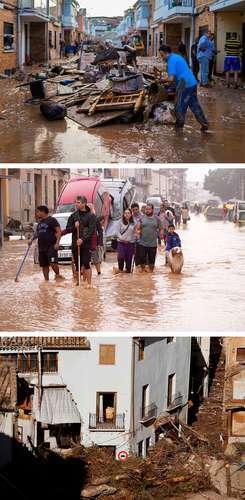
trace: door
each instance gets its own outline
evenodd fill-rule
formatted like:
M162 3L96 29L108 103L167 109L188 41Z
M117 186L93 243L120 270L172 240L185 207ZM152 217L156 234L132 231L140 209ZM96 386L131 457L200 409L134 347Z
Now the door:
M184 42L186 47L186 51L188 56L188 59L190 59L190 29L189 27L185 29Z

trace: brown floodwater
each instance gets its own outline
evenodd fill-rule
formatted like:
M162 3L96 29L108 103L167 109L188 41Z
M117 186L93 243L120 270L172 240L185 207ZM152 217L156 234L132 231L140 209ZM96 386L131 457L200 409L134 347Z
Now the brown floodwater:
M139 274L135 272L131 275L114 275L112 269L116 255L109 252L100 277L93 271L93 289L78 288L73 283L70 265L61 266L61 270L67 281L60 283L55 282L52 274L50 282L44 282L39 266L34 264L32 256L29 257L18 283L14 282L15 273L20 259L26 249L26 242L6 242L4 249L0 251L0 331L50 331L75 332L102 331L150 332L237 331L245 331L244 287L245 277L245 229L240 229L232 223L220 221L207 222L202 215L196 216L192 215L188 228L178 230L183 244L185 262L182 274L174 276L164 264L165 260L162 252L158 253L155 274Z
M210 123L210 131L205 134L201 133L198 124L189 111L184 130L177 133L173 127L156 124L151 120L145 124L139 123L106 125L95 129L86 130L68 118L62 121L49 122L40 113L38 105L23 104L25 100L31 97L25 87L21 89L15 89L17 81L0 81L0 161L9 163L44 162L85 163L130 162L134 163L151 161L158 162L244 162L245 157L243 144L245 140L245 89L226 89L219 79L213 89L199 90L200 100Z

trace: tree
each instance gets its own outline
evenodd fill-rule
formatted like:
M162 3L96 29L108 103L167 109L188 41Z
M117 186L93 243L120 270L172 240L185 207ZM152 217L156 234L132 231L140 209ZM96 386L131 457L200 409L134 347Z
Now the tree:
M208 175L205 176L204 183L204 188L210 191L214 195L219 196L223 201L227 201L230 199L244 199L245 195L245 169L220 169L210 170L209 171Z

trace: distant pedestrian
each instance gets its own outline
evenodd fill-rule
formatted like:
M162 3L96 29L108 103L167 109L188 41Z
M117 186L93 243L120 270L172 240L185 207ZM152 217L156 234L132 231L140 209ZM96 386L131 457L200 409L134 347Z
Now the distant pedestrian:
M186 48L186 45L182 42L184 41L181 41L178 47L178 51L181 56L185 59L188 65L189 65L189 60Z
M181 209L181 213L183 225L183 227L186 227L189 219L189 210L187 205L183 205Z
M151 204L146 204L145 214L137 225L137 232L139 240L140 250L140 262L141 270L144 271L148 262L150 272L154 270L157 251L158 235L163 239L163 226L162 222L158 216L154 214L154 206Z
M140 213L144 215L145 213L146 205L142 205L141 208L140 212L142 212Z
M176 227L179 227L181 222L181 209L180 205L177 205L176 203L175 208L175 216L174 218Z
M234 73L234 80L235 88L238 89L238 76L241 69L241 64L240 59L242 47L239 39L236 32L233 32L230 38L226 39L225 48L226 56L224 62L224 69L226 76L226 82L228 89L230 86L230 77L231 73Z
M184 126L187 109L190 108L196 119L201 125L201 130L204 131L208 129L208 123L197 97L197 81L183 57L172 52L171 47L164 45L160 46L160 54L163 60L167 61L168 67L168 75L167 82L172 83L175 81L176 85L176 98L175 111L176 121L175 128L183 128Z
M58 256L58 252L60 239L62 234L60 226L57 220L53 217L49 215L49 208L45 205L41 205L36 208L36 214L38 221L36 232L34 239L37 238L38 242L39 264L42 269L45 281L49 281L49 268L51 267L55 274L55 279L65 279L59 274ZM28 242L29 246L32 243Z
M213 51L212 34L210 30L206 30L208 31L200 38L198 45L197 52L197 56L200 66L200 81L201 79L200 85L204 87L208 87L209 83L209 78L208 80L209 72L209 65L210 61L213 57Z
M122 218L118 223L114 236L117 241L117 250L118 270L114 268L114 272L123 272L125 267L127 273L132 273L132 268L133 258L135 253L136 233L136 225L133 218L131 210L128 208L124 210Z
M197 58L197 51L198 43L198 39L196 39L194 43L191 47L191 52L192 70L194 75L197 81L199 81L198 79L198 75L200 67L199 62Z
M212 56L210 60L209 61L209 72L208 76L209 82L212 82L213 80L213 74L215 58L217 51L216 53L215 44L215 40L214 33L211 33L210 41L212 45Z
M65 48L66 50L66 45L64 40L62 39L60 39L60 57L61 59L64 58L66 52Z
M228 213L228 209L226 204L223 204L223 218L225 222L227 219Z

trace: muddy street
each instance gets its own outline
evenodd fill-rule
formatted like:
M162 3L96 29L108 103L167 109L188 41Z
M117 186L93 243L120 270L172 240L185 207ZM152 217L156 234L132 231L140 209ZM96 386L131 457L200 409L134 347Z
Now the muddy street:
M189 111L185 129L177 133L172 126L156 124L151 118L147 123L113 124L86 130L73 121L67 118L63 121L49 122L40 114L39 105L24 104L26 100L30 98L30 92L23 87L22 90L15 88L18 82L14 80L0 81L0 161L9 163L42 162L81 162L85 163L128 162L136 163L145 162L244 162L244 150L241 146L245 139L245 98L244 89L235 90L225 88L221 80L217 80L215 87L207 90L199 89L199 95L201 103L210 123L210 131L204 134L200 132L198 125Z
M0 293L1 297L0 310L0 331L139 331L143 327L145 331L184 331L244 331L245 321L243 302L243 286L245 277L244 248L245 231L228 222L207 222L202 215L192 216L189 227L178 231L182 240L185 259L185 264L181 275L173 275L165 265L165 257L163 253L158 253L156 269L153 275L147 273L128 275L113 275L112 268L116 258L114 253L107 253L107 259L103 266L101 276L96 276L93 271L93 289L78 288L73 283L70 265L60 266L66 281L57 283L52 276L50 282L44 282L39 266L34 264L32 255L24 267L19 283L14 282L17 266L26 248L26 241L6 242L4 249L0 251Z

